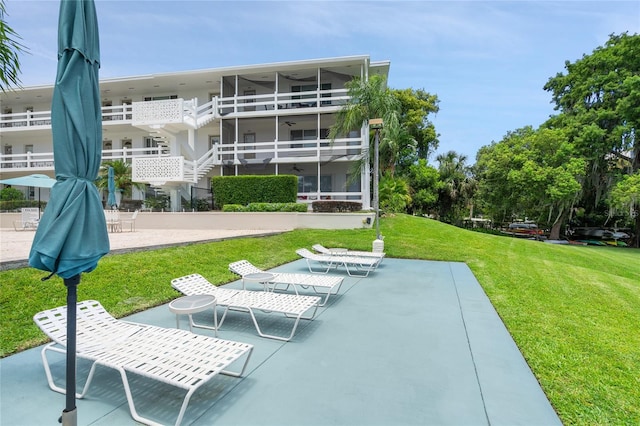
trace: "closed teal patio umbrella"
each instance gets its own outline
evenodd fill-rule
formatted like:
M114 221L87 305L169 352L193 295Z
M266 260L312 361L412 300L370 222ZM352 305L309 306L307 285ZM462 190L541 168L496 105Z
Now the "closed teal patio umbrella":
M62 425L76 425L77 413L75 404L76 382L75 374L77 285L83 272L92 272L96 267L99 259L110 251L109 240L100 196L94 183L100 167L102 135L99 84L99 36L94 0L61 0L58 27L58 65L51 110L55 174L57 182L51 190L50 199L46 207L35 235L29 257L29 264L33 267L50 272L63 278L67 291L66 406L62 414Z
M108 192L107 205L113 209L117 207L117 203L115 193L116 188L115 187L115 183L114 170L112 166L108 166Z

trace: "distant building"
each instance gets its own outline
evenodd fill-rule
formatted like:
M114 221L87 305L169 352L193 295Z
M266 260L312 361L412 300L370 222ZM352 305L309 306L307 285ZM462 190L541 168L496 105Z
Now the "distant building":
M317 199L355 200L362 202L365 209L370 207L370 172L367 166L362 170L360 179L349 179L354 163L368 147L368 129L364 127L338 138L332 144L328 137L329 128L334 124L336 114L348 99L345 83L356 77L368 78L374 74L388 75L389 61L371 62L369 56L353 56L201 70L106 79L100 82L103 130L102 161L121 160L132 163L133 181L147 184L150 189L170 194L172 210L181 210L182 200L191 200L194 187L206 194L213 176L259 174L292 174L298 176L298 201L308 203ZM53 155L50 114L53 86L34 86L0 94L0 179L35 173L53 174ZM135 190L134 198L143 200L146 193Z

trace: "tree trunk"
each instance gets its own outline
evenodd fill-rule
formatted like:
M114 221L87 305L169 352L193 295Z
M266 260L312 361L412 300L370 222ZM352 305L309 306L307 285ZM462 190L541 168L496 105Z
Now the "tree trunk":
M550 231L549 238L551 240L560 240L560 233L562 226L565 222L568 216L570 209L563 208L559 215L557 216L555 221L552 226Z
M635 220L635 224L634 235L631 242L631 246L636 248L640 248L640 212L637 212L637 214Z
M551 240L559 240L560 238L560 232L562 228L562 225L564 221L561 219L555 222L552 226L552 227L550 231L549 238Z

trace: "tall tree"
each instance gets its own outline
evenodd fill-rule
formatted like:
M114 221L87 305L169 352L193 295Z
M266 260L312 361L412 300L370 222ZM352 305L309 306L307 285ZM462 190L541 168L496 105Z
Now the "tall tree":
M5 17L6 11L4 0L0 0L0 91L5 91L12 86L20 87L20 61L19 54L26 51L26 47L20 43L21 37L7 24Z
M439 112L439 101L436 95L432 95L422 90L405 89L392 91L400 103L400 121L405 131L405 142L399 144L399 152L397 156L397 168L400 174L407 174L410 167L420 159L428 160L430 156L438 147L439 142L435 127L429 119L429 115Z
M480 195L495 209L494 214L507 218L526 216L551 227L549 239L559 239L562 226L566 221L573 206L581 194L585 165L585 161L575 155L575 149L562 130L542 129L534 130L530 126L508 134L501 142L481 150L477 158L477 169L480 173Z
M587 178L584 184L585 208L592 210L598 208L613 186L619 173L615 163L620 158L628 160L631 165L630 174L634 173L640 169L640 139L637 132L640 127L640 35L631 35L624 33L619 35L612 34L604 46L596 48L590 55L585 55L574 63L567 61L565 65L566 73L559 73L547 82L544 89L552 93L552 98L561 114L546 124L551 127L562 127L577 149L577 154L587 159ZM640 217L636 217L636 235L640 230Z
M471 169L466 163L467 157L454 151L448 151L447 153L441 154L436 157L437 162L439 163L438 170L440 177L440 182L438 202L440 219L446 222L455 223L461 220L465 209L472 198L475 185L475 181L472 176Z
M610 194L609 202L613 209L621 211L628 211L629 216L632 218L636 218L640 215L640 211L637 210L637 206L640 205L640 172L637 172L632 175L625 175L616 185L613 189ZM640 246L640 235L636 232L634 236L633 246L638 247Z
M411 199L410 212L416 214L425 214L430 212L436 207L440 185L439 172L432 166L428 165L426 159L421 158L414 164L409 167L408 180L411 192Z

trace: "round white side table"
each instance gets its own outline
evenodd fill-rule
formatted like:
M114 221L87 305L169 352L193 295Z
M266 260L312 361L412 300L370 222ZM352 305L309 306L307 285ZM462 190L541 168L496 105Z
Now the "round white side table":
M243 276L242 279L243 289L245 289L245 282L252 282L264 285L265 290L268 290L268 284L275 278L275 274L268 272L257 272L255 273L250 273Z
M176 327L180 329L179 320L179 315L188 315L189 319L189 327L192 332L192 327L196 327L214 330L216 338L218 325L216 310L216 300L214 296L210 295L191 295L178 298L169 303L169 310L176 315ZM195 323L192 316L193 314L205 311L210 308L213 308L214 326L212 327L207 325Z

